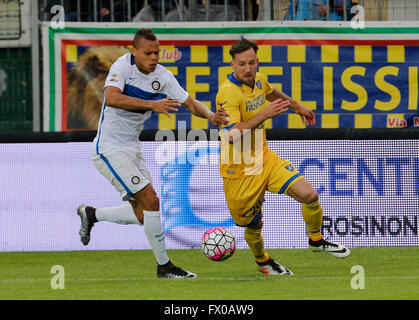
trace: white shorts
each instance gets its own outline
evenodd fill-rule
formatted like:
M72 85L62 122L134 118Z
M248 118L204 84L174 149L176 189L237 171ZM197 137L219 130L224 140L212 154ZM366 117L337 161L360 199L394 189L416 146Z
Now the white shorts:
M141 190L152 182L151 176L147 167L145 161L140 152L118 151L111 155L105 157L104 155L94 155L93 159L96 167L103 176L120 192L121 198L125 201L134 200L134 194Z

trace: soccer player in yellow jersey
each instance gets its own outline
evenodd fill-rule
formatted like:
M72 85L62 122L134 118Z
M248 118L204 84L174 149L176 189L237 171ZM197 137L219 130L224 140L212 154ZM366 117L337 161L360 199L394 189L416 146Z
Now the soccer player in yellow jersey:
M257 52L258 48L257 44L242 37L239 41L235 42L230 49L232 60L231 64L233 71L220 87L216 97L217 109L224 109L228 115L228 124L220 126L221 147L220 168L220 173L224 181L224 191L229 210L236 224L245 228L245 238L256 260L259 271L271 275L292 275L292 272L270 257L265 250L262 235L262 205L264 201L264 195L266 191L288 195L302 204L302 215L307 227L309 239L309 247L314 251L324 251L341 258L347 257L350 253L349 249L337 243L333 243L323 239L320 229L322 224L322 208L319 202L318 193L296 168L288 161L281 158L268 148L264 126L264 121L284 113L290 109L299 115L306 125L315 125L315 116L313 112L279 90L271 86L261 74L257 72L258 65ZM271 101L269 105L264 104L266 100Z

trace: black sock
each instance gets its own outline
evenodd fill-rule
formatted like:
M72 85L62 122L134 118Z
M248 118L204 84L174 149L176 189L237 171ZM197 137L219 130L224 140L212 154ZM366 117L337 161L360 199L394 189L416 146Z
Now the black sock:
M320 246L323 242L323 238L320 238L322 239L316 241L312 240L309 238L309 244L313 246Z
M158 268L160 272L168 272L173 266L173 265L170 260L165 264L163 265L158 265Z
M90 223L93 223L98 222L98 221L95 214L96 210L95 208L88 206L87 206L85 210L86 212L87 217Z

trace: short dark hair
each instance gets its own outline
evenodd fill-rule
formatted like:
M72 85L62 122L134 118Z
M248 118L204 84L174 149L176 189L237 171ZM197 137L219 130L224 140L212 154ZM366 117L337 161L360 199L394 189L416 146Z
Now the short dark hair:
M136 47L141 38L145 38L146 40L155 41L158 39L151 29L147 28L141 28L143 29L139 29L136 33L133 42L133 46Z
M248 50L252 48L254 49L255 53L257 53L258 47L257 43L253 41L251 41L241 36L241 39L235 42L231 47L229 52L233 59L235 55L243 52Z

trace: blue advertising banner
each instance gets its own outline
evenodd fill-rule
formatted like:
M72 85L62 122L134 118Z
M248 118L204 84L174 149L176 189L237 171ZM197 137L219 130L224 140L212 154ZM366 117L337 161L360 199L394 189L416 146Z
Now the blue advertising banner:
M355 140L297 141L269 141L269 147L283 158L289 160L317 190L323 210L323 221L322 232L327 237L350 247L369 246L419 246L418 222L419 214L419 146L416 140ZM112 250L125 249L151 249L140 225L119 225L114 223L102 222L95 225L89 246L83 246L78 235L80 220L75 212L81 202L99 208L116 206L124 204L119 194L97 170L91 158L91 143L41 143L15 144L0 144L1 179L10 183L2 185L0 196L0 251ZM244 229L235 225L230 215L225 199L222 179L219 173L219 142L201 141L143 142L143 154L153 180L153 185L160 199L162 223L166 234L166 246L172 249L200 248L202 234L212 226L224 226L235 234L238 248L248 248L244 238ZM262 208L264 241L267 248L308 248L308 238L300 203L287 196L266 192ZM20 193L25 185L25 197Z

